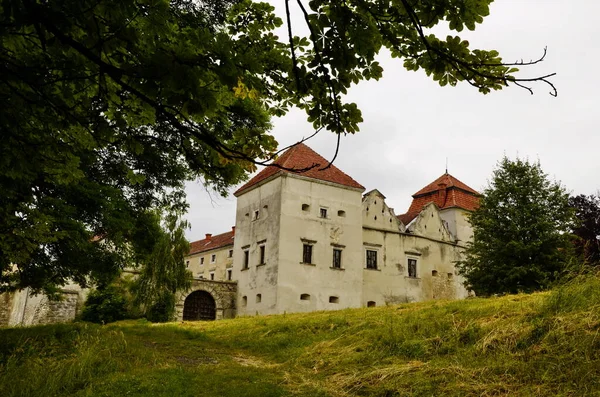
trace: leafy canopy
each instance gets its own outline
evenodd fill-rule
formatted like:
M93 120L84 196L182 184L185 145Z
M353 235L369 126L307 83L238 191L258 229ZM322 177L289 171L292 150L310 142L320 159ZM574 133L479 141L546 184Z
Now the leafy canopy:
M286 1L288 37L280 38L273 31L284 24L271 5L247 0L4 0L0 2L0 238L0 290L28 287L50 291L70 278L83 284L88 278L108 278L130 263L139 262L151 251L161 235L152 210L185 211L184 181L199 180L223 194L262 164L271 163L277 152L277 143L270 133L270 117L283 115L293 106L303 109L316 129L324 128L338 134L357 132L362 118L357 105L343 101L348 88L364 79L380 79L383 70L375 57L384 46L410 70L423 70L442 86L467 81L483 93L528 81L515 78L515 65L503 64L498 52L470 49L469 43L454 35L439 39L427 31L443 21L453 30L472 29L489 13L489 0L397 0ZM300 14L309 30L308 38L295 35L289 13ZM536 79L551 84L544 75Z
M493 172L492 179L482 195L479 208L470 215L470 222L473 228L473 241L468 243L464 260L458 263L460 273L465 276L468 288L473 289L476 293L484 295L503 293L529 292L546 288L561 275L565 262L569 240L568 232L572 224L573 212L568 201L568 195L565 190L559 183L551 181L541 168L540 164L519 159L513 160L504 157Z

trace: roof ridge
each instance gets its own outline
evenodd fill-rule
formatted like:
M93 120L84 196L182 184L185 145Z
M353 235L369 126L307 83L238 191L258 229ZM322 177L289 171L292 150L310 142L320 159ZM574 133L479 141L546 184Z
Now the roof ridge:
M364 190L364 187L347 174L332 164L325 166L330 163L323 157L304 143L298 143L286 150L274 163L281 167L271 165L267 166L233 193L236 197L241 194L280 172L299 175L310 178L338 184L340 185ZM294 172L293 170L306 170L302 172Z

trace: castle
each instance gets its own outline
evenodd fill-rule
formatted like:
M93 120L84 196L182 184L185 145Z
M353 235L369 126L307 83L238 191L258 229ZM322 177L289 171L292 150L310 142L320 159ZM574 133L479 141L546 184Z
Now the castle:
M472 231L466 217L478 204L479 193L447 173L414 194L412 203L406 213L397 216L385 201L385 196L376 189L366 193L363 186L333 165L325 169L326 160L304 144L298 144L283 153L276 161L277 166L265 168L234 193L237 199L236 224L229 232L217 235L207 234L205 239L193 242L184 263L193 274L192 288L180 294L176 307L178 320L207 320L233 317L239 315L271 314L365 307L433 299L459 299L468 296L461 277L456 273L455 262L461 258L465 242L471 239ZM0 325L29 325L72 320L80 310L88 292L75 284L63 287L64 300L55 302L42 295L33 296L26 290L0 295Z
M473 235L466 214L477 207L479 193L447 173L414 194L412 204L406 213L396 216L392 208L387 206L384 195L376 189L363 194L365 188L333 165L326 169L322 169L329 162L304 144L298 144L283 153L275 163L281 167L267 167L234 193L237 199L236 224L229 232L217 235L207 234L205 239L193 242L186 264L196 280L218 283L237 282L235 309L238 315L271 314L364 307L432 299L458 299L469 294L455 268L455 262L460 260L465 243ZM223 310L227 305L214 300L206 290L182 298L180 311L183 319L193 320L226 317ZM309 168L306 172L293 172Z

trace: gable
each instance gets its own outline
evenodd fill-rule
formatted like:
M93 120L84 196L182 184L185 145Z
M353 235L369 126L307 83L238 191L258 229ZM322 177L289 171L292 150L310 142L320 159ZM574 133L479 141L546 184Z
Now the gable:
M363 227L375 228L375 229L395 231L405 231L404 225L399 221L394 212L385 202L385 196L377 190L373 190L363 196L362 205Z

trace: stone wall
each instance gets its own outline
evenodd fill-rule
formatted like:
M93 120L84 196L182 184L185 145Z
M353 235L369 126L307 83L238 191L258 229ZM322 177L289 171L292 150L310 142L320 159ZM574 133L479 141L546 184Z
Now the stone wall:
M0 295L0 326L8 326L12 310L14 298L15 293L4 293Z
M179 294L176 305L177 321L182 321L183 317L184 303L186 298L192 293L196 291L205 291L211 294L216 303L216 320L231 318L235 318L236 312L237 282L219 281L214 281L202 279L194 279L192 282L192 287L188 291Z

